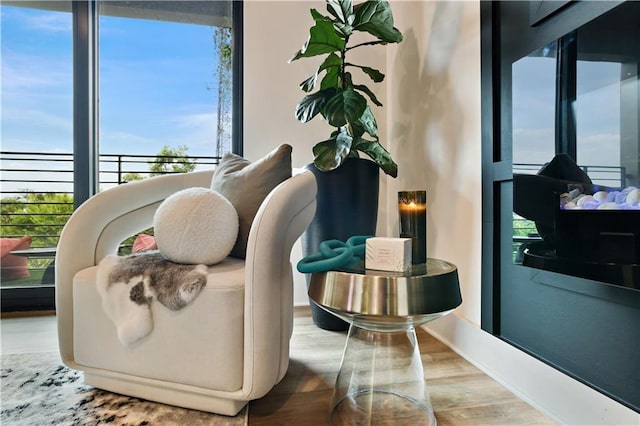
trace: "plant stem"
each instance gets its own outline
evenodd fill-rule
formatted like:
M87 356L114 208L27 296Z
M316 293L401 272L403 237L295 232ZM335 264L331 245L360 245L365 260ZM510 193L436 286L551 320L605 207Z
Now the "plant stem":
M341 51L340 77L340 89L344 89L345 84L346 68L345 63L346 65L346 57L347 47L349 40L349 36L345 36L345 46Z
M388 43L381 41L371 41L369 42L365 42L349 47L345 47L345 50L350 50L354 49L358 47L370 45L377 45L381 44L384 45Z

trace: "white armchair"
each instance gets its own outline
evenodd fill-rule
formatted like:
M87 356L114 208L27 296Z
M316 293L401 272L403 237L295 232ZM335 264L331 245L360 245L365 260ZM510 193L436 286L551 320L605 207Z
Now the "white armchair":
M248 401L262 397L285 376L289 361L289 344L293 323L293 278L290 257L292 246L309 224L315 213L316 182L310 172L299 172L276 187L263 202L251 226L245 260L230 257L210 268L206 286L192 304L180 311L171 311L153 301L154 329L145 339L131 346L125 346L119 340L114 326L102 309L96 286L96 271L99 261L108 254L115 253L122 240L152 226L154 212L164 199L177 191L191 187L210 187L213 171L161 176L123 185L101 192L82 205L72 216L61 234L56 259L56 303L60 354L65 365L84 372L85 382L99 388L158 402L227 415L236 415Z

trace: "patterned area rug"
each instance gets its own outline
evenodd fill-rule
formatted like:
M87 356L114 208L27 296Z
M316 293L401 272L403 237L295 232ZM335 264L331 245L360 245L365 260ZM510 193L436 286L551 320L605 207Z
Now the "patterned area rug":
M57 353L1 355L1 410L0 423L4 426L57 425L102 425L106 424L121 425L206 425L245 426L247 422L247 406L236 417L230 417L170 406L146 401L99 390L84 384L81 373L63 366Z

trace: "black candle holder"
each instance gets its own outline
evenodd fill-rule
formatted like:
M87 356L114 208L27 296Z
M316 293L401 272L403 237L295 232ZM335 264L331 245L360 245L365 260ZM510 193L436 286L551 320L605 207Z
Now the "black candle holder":
M427 214L426 191L422 190L414 191L402 191L398 192L398 205L400 221L400 238L412 238L412 264L422 264L426 262L427 256L427 247L426 243L427 235L426 224Z

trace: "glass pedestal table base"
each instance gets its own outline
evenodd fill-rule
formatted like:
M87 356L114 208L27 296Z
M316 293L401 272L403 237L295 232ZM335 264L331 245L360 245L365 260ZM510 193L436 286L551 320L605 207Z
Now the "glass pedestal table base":
M309 285L309 295L312 301L328 311L350 323L349 332L328 415L328 424L336 425L437 425L430 399L415 331L415 327L445 315L461 304L457 268L452 264L438 259L427 259L426 264L414 265L410 271L402 273L372 270L366 270L358 267L313 273Z

